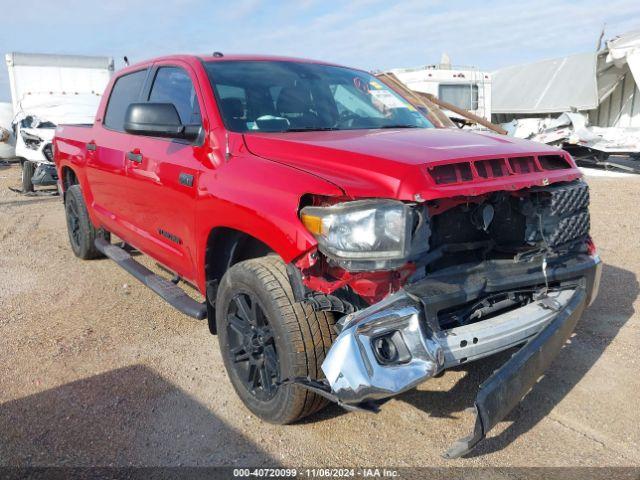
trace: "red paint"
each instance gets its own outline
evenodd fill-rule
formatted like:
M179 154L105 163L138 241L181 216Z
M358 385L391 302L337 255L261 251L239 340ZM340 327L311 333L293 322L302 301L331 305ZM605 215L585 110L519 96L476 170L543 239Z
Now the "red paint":
M450 129L368 130L291 133L249 133L244 135L228 131L223 126L209 81L199 58L194 56L173 56L142 63L120 71L108 86L92 127L59 126L55 138L55 161L60 174L65 167L72 169L79 180L93 223L112 232L205 291L205 250L209 234L214 227L234 228L261 240L288 262L296 261L305 275L307 286L326 293L347 284L369 302L375 302L399 288L413 269L409 265L396 272L368 272L351 274L340 269L317 266L310 253L315 251L316 241L298 219L300 197L307 194L339 198L392 198L409 201L451 198L449 205L455 205L463 196L476 196L499 190L516 190L536 185L572 180L582 176L571 158L563 151L540 144L501 136ZM186 145L162 139L135 136L106 129L102 121L113 82L122 74L160 64L181 66L190 75L198 94L205 135L203 146ZM495 178L481 178L474 167L472 180L438 185L429 174L427 167L464 161L544 155L564 155L572 168L552 171L538 171ZM281 57L227 56L222 58L199 57L206 61L251 60L288 60ZM178 176L182 171L194 176L194 187L190 188L178 183ZM143 154L143 163L135 164L124 158L128 150ZM181 237L182 243L172 242L159 233L159 228ZM225 138L228 134L231 158L225 159ZM91 141L97 145L96 151L88 152L85 145Z

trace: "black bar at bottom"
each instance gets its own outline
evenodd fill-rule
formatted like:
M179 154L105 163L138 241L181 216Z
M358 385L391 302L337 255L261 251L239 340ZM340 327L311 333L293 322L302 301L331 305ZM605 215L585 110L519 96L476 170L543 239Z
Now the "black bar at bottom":
M550 323L518 351L497 371L481 384L475 400L476 418L473 432L468 436L456 441L443 456L447 458L457 458L471 451L497 423L501 421L524 397L548 368L573 331L586 306L586 294L584 286L580 286L575 292L567 304Z

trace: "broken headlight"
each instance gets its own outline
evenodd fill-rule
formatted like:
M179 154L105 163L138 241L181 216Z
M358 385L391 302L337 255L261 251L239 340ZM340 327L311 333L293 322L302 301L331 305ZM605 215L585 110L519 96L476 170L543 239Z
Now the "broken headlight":
M20 134L24 142L26 147L30 149L37 150L42 142L44 142L42 138L36 135L30 133L20 129Z
M320 251L343 268L353 271L364 270L381 270L395 268L405 263L409 254L414 213L411 207L399 201L391 200L359 200L340 203L326 207L304 207L301 211L301 220L306 227L316 238Z

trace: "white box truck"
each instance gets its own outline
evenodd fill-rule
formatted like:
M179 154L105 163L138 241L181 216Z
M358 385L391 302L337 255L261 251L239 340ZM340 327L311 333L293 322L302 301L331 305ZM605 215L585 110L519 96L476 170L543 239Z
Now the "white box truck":
M114 61L111 57L14 53L7 53L6 58L11 92L13 113L12 130L15 137L15 156L19 158L22 165L22 192L32 192L35 185L44 186L57 184L57 176L53 162L52 141L57 124L92 124L104 90L114 71Z

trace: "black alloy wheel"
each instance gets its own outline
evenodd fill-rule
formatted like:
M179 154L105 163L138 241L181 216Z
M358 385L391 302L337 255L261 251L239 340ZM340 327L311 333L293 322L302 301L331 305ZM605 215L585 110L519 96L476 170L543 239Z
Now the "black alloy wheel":
M226 316L227 320L227 333L232 364L247 391L261 401L265 401L274 397L278 389L279 373L279 364L273 332L262 309L256 297L248 293L239 293L229 304Z
M81 190L79 185L70 185L65 193L65 209L67 226L70 245L75 255L82 259L88 259L97 258L101 256L94 243L98 235L108 241L110 238L109 233L95 228L90 220Z
M74 198L66 202L66 214L67 224L70 242L73 250L76 251L80 250L81 246L81 240L80 217L77 204Z
M248 409L260 418L272 423L283 424L294 422L323 408L328 403L325 398L304 388L285 381L301 377L323 379L321 365L335 337L333 315L329 312L317 312L305 302L295 302L284 263L280 257L272 254L239 262L229 268L225 273L216 292L215 309L215 328L225 368L235 391Z

